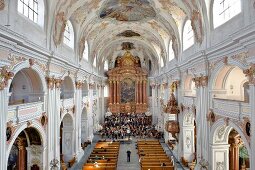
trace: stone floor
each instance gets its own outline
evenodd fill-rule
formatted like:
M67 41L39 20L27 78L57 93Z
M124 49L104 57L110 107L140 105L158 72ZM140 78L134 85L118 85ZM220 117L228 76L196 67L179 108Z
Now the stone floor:
M139 158L137 153L137 149L135 147L135 142L133 139L132 143L128 144L121 144L120 147L119 155L118 160L117 170L140 170ZM130 162L127 162L127 153L126 155L127 150L130 150L131 152L131 157Z
M117 170L140 170L139 158L137 153L137 149L135 148L136 140L137 139L133 139L132 143L128 144L121 144L120 147L119 155L118 160ZM76 164L69 170L82 170L82 168L84 164L87 160L90 154L95 146L96 142L101 138L99 136L95 136L92 144L88 146L85 150L84 155L80 161ZM169 157L173 156L173 155L166 143L161 143L166 152ZM180 170L184 170L184 169L176 159L175 158L175 163L176 169ZM129 150L131 151L131 158L130 162L127 162L127 156L126 151Z

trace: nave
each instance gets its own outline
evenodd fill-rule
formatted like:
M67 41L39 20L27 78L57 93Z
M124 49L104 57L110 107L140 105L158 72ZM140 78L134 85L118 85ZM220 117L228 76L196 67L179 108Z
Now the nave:
M139 147L137 145L138 141L143 142L141 143L148 142L156 142L156 143L160 142L160 145L164 151L164 152L167 156L168 160L171 162L172 157L172 153L170 150L168 145L162 140L158 141L158 140L152 138L144 140L145 139L137 139L135 137L131 143L122 143L120 144L118 156L116 170L141 170L142 159L140 158L138 153L142 153L139 151ZM87 147L84 151L84 155L81 160L72 167L71 170L86 170L84 169L83 169L86 162L91 162L90 157L95 147L102 138L98 135L95 135L94 139L91 145ZM155 170L170 170L173 168L166 167L162 167L162 164L163 158L162 161L159 161L158 165ZM131 157L130 162L127 162L127 150L131 150ZM184 169L180 164L175 162L174 165L178 170L182 170ZM92 166L90 169L99 169L100 167L99 162L101 161L97 161L99 166L96 167L96 163L93 168ZM150 159L148 159L150 162L151 166L155 166L155 162ZM148 170L148 168L143 168L144 170ZM154 170L153 168L149 168L149 169ZM152 154L151 157L153 157ZM145 158L144 159L146 162ZM151 158L154 159L156 158Z

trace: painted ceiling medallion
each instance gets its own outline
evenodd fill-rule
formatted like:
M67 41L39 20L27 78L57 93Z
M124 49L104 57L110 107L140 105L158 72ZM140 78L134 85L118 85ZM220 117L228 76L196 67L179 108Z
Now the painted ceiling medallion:
M152 18L156 16L156 12L148 1L149 0L109 0L108 2L104 4L101 10L100 14L100 18L104 19L105 18L113 18L119 21L138 21L142 20L146 18Z
M122 46L122 50L130 50L135 49L134 44L130 42L123 42L121 46Z
M137 36L141 36L141 35L131 30L127 30L117 35L118 36L131 37Z

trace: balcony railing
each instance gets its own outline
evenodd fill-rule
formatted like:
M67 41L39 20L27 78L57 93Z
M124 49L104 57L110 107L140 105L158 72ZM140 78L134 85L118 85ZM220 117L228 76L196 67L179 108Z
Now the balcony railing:
M23 94L15 93L12 92L9 98L9 105L16 105L28 103L32 103L37 102L44 101L44 94L42 93L27 93Z
M243 117L250 117L250 106L248 103L237 101L230 100L218 99L213 99L212 106L213 109L215 113L219 114L223 116L230 117L235 119L239 119Z
M31 103L27 103L16 105L12 105L8 107L8 113L7 120L15 122L16 121L23 122L34 119L34 118L38 117L42 116L41 115L45 110L44 106L44 102L35 102Z

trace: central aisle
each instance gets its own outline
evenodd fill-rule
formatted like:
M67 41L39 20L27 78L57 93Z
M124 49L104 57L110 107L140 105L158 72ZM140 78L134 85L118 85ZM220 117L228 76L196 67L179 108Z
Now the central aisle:
M122 144L121 143L119 152L118 161L117 170L140 170L139 158L137 153L137 149L135 147L135 141L131 141L133 142L130 144ZM131 152L131 157L130 162L127 162L127 150L130 150Z

